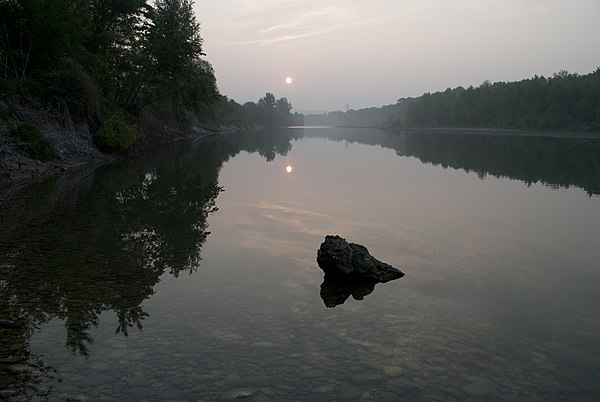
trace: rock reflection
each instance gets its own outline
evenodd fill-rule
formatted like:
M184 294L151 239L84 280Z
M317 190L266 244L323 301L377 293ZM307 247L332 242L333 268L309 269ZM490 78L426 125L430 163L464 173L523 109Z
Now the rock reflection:
M320 293L326 307L334 307L344 303L351 294L355 300L361 300L372 292L377 283L384 283L402 278L404 273L392 266L373 257L365 246L348 242L343 238L337 235L327 235L317 251L317 262L320 268L325 272L324 281L321 285Z
M375 287L378 282L374 281L366 281L359 282L326 275L320 288L320 295L326 307L332 308L343 303L351 296L356 300L363 300L364 297L372 293Z

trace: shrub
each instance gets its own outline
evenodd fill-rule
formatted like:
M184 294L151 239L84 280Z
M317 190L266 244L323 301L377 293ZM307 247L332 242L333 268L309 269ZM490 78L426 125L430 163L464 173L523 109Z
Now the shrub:
M56 153L52 141L47 138L43 137L39 130L34 126L28 123L23 123L12 129L11 132L12 136L24 142L26 152L33 158L44 160L48 160L56 157Z
M102 148L112 151L120 151L127 150L136 140L138 136L137 127L126 122L126 121L122 113L118 113L105 121L100 129L96 133L95 138L98 145Z

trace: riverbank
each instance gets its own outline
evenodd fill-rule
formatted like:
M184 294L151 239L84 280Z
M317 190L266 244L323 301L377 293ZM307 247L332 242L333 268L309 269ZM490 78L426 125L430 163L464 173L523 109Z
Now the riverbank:
M390 130L412 132L441 133L460 134L483 135L498 135L521 136L544 137L569 138L586 139L600 139L600 132L589 132L561 130L531 130L519 129L472 127L413 127L391 126L389 127L383 127L383 129Z
M134 158L160 151L165 146L173 145L180 141L187 140L199 141L212 136L241 131L228 127L217 132L205 130L196 130L185 135L174 138L170 141L159 144L146 144L142 147L137 149L135 153L125 154L110 154L104 153L95 146L92 141L88 141L86 131L79 131L68 135L79 140L74 143L59 141L54 142L56 148L60 150L60 155L55 159L44 161L33 159L24 151L23 144L6 140L6 136L0 134L0 204L18 193L22 188L34 183L43 181L53 176L69 177L81 175L81 172L92 171L99 167L113 163L123 159ZM65 137L64 133L53 137Z
M2 102L0 109L2 116L0 120L0 193L4 193L9 188L17 187L30 182L34 182L59 173L88 164L100 164L112 162L116 158L101 151L95 144L89 128L87 124L74 124L72 120L44 109L40 105L12 102L10 106ZM25 123L35 127L44 139L51 142L55 157L45 159L36 157L27 152L28 143L11 135L11 129Z
M74 123L70 116L47 110L34 102L11 102L10 107L6 102L0 101L0 200L10 198L10 194L18 193L20 188L29 184L42 181L52 176L84 170L93 170L100 166L112 163L118 160L137 157L149 153L158 152L166 146L188 139L199 139L214 135L238 131L244 129L234 125L221 127L217 130L207 130L197 121L185 126L176 127L163 121L147 119L140 124L139 130L142 139L125 152L109 153L99 148L87 123ZM23 124L32 125L46 139L50 141L55 155L45 160L34 156L27 152L29 143L10 134L12 129Z
M330 127L345 128L354 128L375 129L405 132L416 132L442 134L446 133L451 134L488 135L517 136L543 137L562 138L585 139L600 139L600 132L571 131L565 130L534 130L484 127L432 127L406 126L367 126L345 125L335 125ZM327 127L329 126L307 126L307 128L314 128Z
M123 154L111 154L103 152L96 146L89 128L85 125L66 127L59 119L38 113L28 113L21 111L21 119L35 124L45 137L52 141L56 150L56 158L46 161L34 159L26 153L25 144L14 139L9 133L9 125L4 121L0 121L0 202L19 192L20 188L28 184L42 181L49 177L57 175L69 177L79 175L82 171L93 170L99 167L122 159L135 158L162 152L164 148L181 141L190 140L198 141L211 136L243 131L248 129L237 125L223 126L216 130L205 130L198 121L189 125L187 129L181 127L175 128L171 125L157 124L142 129L146 132L144 142L138 144L130 151ZM556 131L514 130L491 128L476 128L406 127L371 127L376 129L404 132L446 134L464 134L482 136L500 136L553 137L579 139L600 139L600 133Z

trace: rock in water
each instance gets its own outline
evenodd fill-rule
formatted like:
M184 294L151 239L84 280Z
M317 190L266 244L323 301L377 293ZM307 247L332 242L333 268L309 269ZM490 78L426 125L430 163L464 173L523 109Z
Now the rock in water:
M327 235L324 242L321 245L317 253L317 261L320 268L324 271L326 276L346 278L352 280L359 281L363 280L373 282L386 282L403 277L404 273L388 264L380 261L371 256L367 248L361 245L353 243L349 243L344 239L339 236Z

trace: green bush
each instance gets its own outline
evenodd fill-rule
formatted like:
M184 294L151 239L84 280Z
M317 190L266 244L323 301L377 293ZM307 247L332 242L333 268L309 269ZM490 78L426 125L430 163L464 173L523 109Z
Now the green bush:
M36 127L28 123L23 123L12 129L11 132L12 136L24 142L25 142L25 151L33 158L44 160L48 160L56 157L56 153L52 141L44 137Z
M126 122L124 116L120 113L119 113L105 121L101 128L96 133L95 138L98 145L102 148L112 151L121 151L126 150L135 142L138 137L137 127Z

